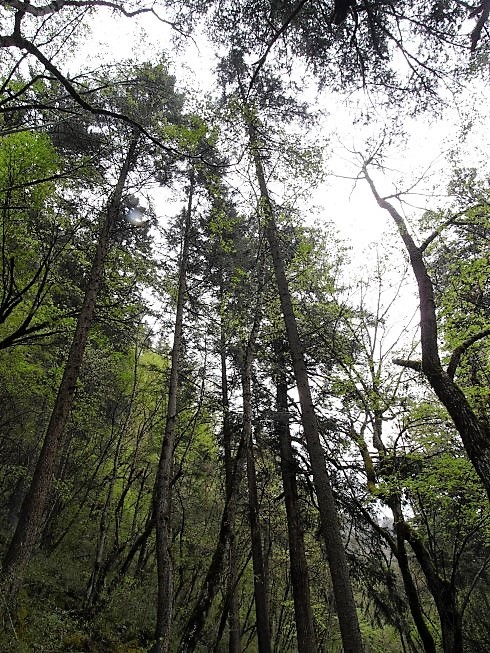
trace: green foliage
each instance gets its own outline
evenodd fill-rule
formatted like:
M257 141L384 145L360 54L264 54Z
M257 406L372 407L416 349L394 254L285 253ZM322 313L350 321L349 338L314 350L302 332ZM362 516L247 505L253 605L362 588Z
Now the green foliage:
M485 335L490 326L490 294L490 264L488 256L488 240L490 232L490 198L486 186L476 178L474 171L458 171L458 175L453 182L452 189L458 196L458 202L462 209L448 212L430 213L425 216L425 222L429 228L439 229L441 234L432 245L429 259L430 271L434 278L437 297L438 314L445 348L449 355L460 350L455 373L459 384L463 387L468 400L482 418L487 419L490 397L487 379L489 355L489 336Z
M94 105L135 119L156 138L139 137L137 158L123 194L150 193L155 184L170 186L177 197L183 174L192 169L197 183L186 289L186 311L172 476L171 551L174 564L175 614L171 645L174 651L215 550L225 498L220 367L222 354L228 368L230 404L226 411L238 440L241 420L240 371L253 321L261 319L253 370L254 440L274 649L294 651L294 614L289 575L288 534L272 424L275 419L273 385L277 362L272 343L284 336L280 307L263 239L264 208L241 176L239 199L231 189L231 162L242 147L239 122L264 120L264 143L253 145L267 162L274 188L281 183L285 194L273 206L309 370L313 378L316 408L358 584L356 598L363 607L362 634L371 651L399 651L399 634L413 631L387 542L381 538L377 509L387 510L397 499L411 529L429 549L440 576L453 579L462 600L471 589L467 610L476 625L485 602L483 562L490 543L490 515L481 487L440 407L426 400L375 354L384 317L341 301L346 250L331 228L306 227L295 202L323 179L322 149L293 136L295 118L307 116L278 75L257 75L247 105L234 95L219 113L220 127L196 113L184 114L185 94L177 91L165 57L155 63L126 61L82 76L73 82ZM139 231L124 223L116 218L98 304L42 528L39 551L32 562L16 609L0 635L0 649L16 651L136 653L147 649L152 640L156 606L155 540L148 528L154 509L154 484L166 418L169 359L167 348L155 352L145 319L158 313L149 296L158 292L164 301L161 342L167 341L175 290L175 270L155 261L151 224ZM135 133L129 124L81 110L54 79L32 79L25 85L6 80L7 97L18 92L36 108L4 113L3 126L22 129L24 119L36 122L37 131L13 131L0 142L3 289L22 290L11 311L7 301L0 326L1 343L28 323L44 336L42 348L26 331L12 344L27 344L0 352L0 491L6 519L0 542L7 543L37 457L86 285L94 248L119 166ZM245 48L268 42L300 54L340 85L354 83L359 61L364 83L392 83L396 71L378 63L400 44L390 42L394 16L374 6L352 13L357 22L349 48L344 48L345 27L322 24L313 2L294 15L280 40L275 25L281 25L293 4L249 2L237 8L223 2L214 27L241 25L234 39ZM437 282L441 330L448 355L488 326L488 194L475 188L474 175L462 176L456 188L474 198L445 230L446 213L427 215L427 223L443 235L432 244L431 273ZM322 650L332 653L341 646L325 555L318 540L316 503L292 390L290 399L300 490L301 527L305 531L315 623ZM241 484L234 530L239 572L237 589L244 647L254 652L253 583L245 489ZM480 340L464 351L456 373L478 414L488 417L488 340ZM451 33L463 14L460 6L444 11L416 4L414 25L446 26ZM203 634L201 650L213 650L226 599L226 568ZM177 218L158 243L172 267L182 239L182 220ZM237 52L220 71L228 84L246 69ZM427 84L428 69L409 57L418 73L392 93ZM432 615L422 573L411 558L425 614ZM361 454L370 459L373 476L365 491ZM375 432L376 422L389 421L390 435ZM377 549L363 557L362 547L377 541ZM395 621L393 604L407 622Z

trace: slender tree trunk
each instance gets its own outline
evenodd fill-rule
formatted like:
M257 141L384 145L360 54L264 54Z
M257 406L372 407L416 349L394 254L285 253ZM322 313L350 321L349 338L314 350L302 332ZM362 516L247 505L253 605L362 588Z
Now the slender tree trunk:
M97 541L95 558L92 573L87 586L85 600L85 611L89 614L97 601L105 581L105 576L103 562L105 551L106 540L109 527L109 517L119 465L119 461L122 445L124 431L122 428L119 434L114 457L113 466L106 497L99 525L99 532Z
M326 469L324 453L319 434L311 393L302 344L300 339L290 293L272 205L267 186L259 147L260 141L255 127L249 122L250 149L254 160L265 224L266 235L269 245L288 341L301 408L302 422L319 508L322 534L325 542L332 581L344 653L363 653L364 647L362 642L345 549L342 539L340 525L330 480Z
M119 432L115 449L111 476L109 480L109 485L101 517L95 557L92 573L87 586L84 609L87 615L93 614L98 605L102 589L105 587L107 575L126 546L120 545L119 530L119 523L122 517L118 510L119 505L123 504L132 484L132 476L134 468L134 461L131 467L127 484L122 490L115 508L115 537L112 550L104 562L106 542L110 524L110 513L112 506L115 486L119 471L119 465L123 443L132 414L137 386L138 350L135 346L134 369L130 399L124 421L117 426ZM113 431L116 427L116 414L114 411L112 423ZM136 440L136 450L140 441ZM138 496L137 504L140 498L141 491Z
M241 629L240 622L239 603L237 591L238 579L237 560L237 556L234 525L232 525L232 531L230 539L228 566L227 594L229 598L228 602L229 620L229 644L228 649L229 653L241 653Z
M434 640L425 620L420 602L419 594L415 585L410 568L405 543L404 521L399 496L390 502L394 521L394 526L396 534L396 548L393 549L401 573L405 591L412 617L423 645L425 653L436 653L436 649Z
M308 573L303 537L298 506L298 496L294 458L289 428L288 399L287 391L286 364L282 342L276 342L274 349L277 363L276 386L276 413L275 430L279 441L280 451L280 465L284 491L287 520L291 579L295 613L298 649L298 653L315 653L318 649L315 636L313 616L311 608Z
M255 310L253 325L243 355L241 378L243 410L243 435L246 454L249 519L251 538L252 560L254 580L254 596L256 620L256 627L259 653L272 653L267 595L267 585L262 544L261 530L259 518L259 508L256 479L256 472L253 445L252 421L253 417L252 402L252 368L254 351L261 320L261 311L264 271L264 260L262 256L258 276L259 282L257 290L257 304Z
M3 560L3 574L6 581L6 595L14 598L35 546L38 532L45 510L47 501L52 485L57 457L62 443L65 427L70 414L74 398L75 390L80 371L97 298L103 277L105 261L110 247L112 228L120 213L122 195L130 170L136 160L138 138L134 137L130 144L115 187L107 207L106 215L99 237L87 287L64 371L38 460L29 489L24 499L17 527Z
M222 576L230 541L232 535L231 526L234 520L239 495L238 491L243 471L243 456L245 447L243 439L238 449L235 461L231 483L231 494L226 500L221 520L218 541L211 562L199 593L198 599L184 629L184 633L180 644L179 653L190 653L195 650L205 623L205 620L219 587L219 581Z
M269 623L266 580L265 576L261 532L259 518L259 509L257 492L255 463L253 451L251 385L252 350L249 345L244 361L242 375L243 411L243 428L247 460L247 478L249 515L251 536L256 620L256 626L258 641L258 653L271 653L270 629Z
M490 498L490 435L487 425L477 417L464 394L448 372L443 367L440 359L437 334L437 321L433 286L424 261L425 245L418 247L410 234L403 218L389 202L380 196L364 165L364 173L373 194L379 206L388 212L396 225L409 256L412 269L418 285L422 358L421 364L410 361L395 360L396 363L422 371L435 393L450 415L461 438L465 449Z
M442 643L444 653L462 653L463 649L462 622L461 614L457 604L457 591L454 583L440 577L423 542L418 535L410 527L405 521L403 525L405 539L409 542L422 569L438 612L441 626Z
M182 251L180 261L178 290L170 375L166 422L165 430L154 489L154 509L156 532L156 551L158 590L157 607L157 616L155 632L155 645L151 648L152 653L168 653L169 649L173 610L173 574L171 554L171 528L170 524L171 512L171 480L177 413L177 398L179 386L178 378L181 358L184 307L186 292L186 276L188 263L190 232L195 181L193 172L191 172L187 207L185 217Z
M237 484L234 479L233 444L233 430L230 418L230 414L226 352L226 342L224 325L222 319L220 335L221 387L223 415L223 440L225 471L225 481L227 501L231 498L234 493L239 494L239 478ZM229 527L230 531L228 555L227 600L229 631L229 644L228 649L229 653L241 653L241 637L239 607L237 592L237 555L235 539L235 516L234 511L229 518ZM223 296L223 288L221 288L221 296Z
M233 436L229 413L229 407L224 332L222 324L220 353L221 359L223 415L224 420L223 431L225 458L225 476L226 499L223 511L217 544L197 601L185 627L180 646L179 653L192 653L197 645L208 613L218 589L218 584L222 575L227 551L230 556L235 554L231 548L233 539L233 529L243 469L243 458L247 451L246 434L244 430L233 462ZM236 619L232 630L230 624L230 639L229 646L231 651L240 652L240 625L238 619L238 605ZM247 348L247 353L255 339L260 320L259 313L261 290L259 290L258 305ZM236 558L229 558L234 565L234 569L228 579L228 595L231 600L235 592L236 580ZM229 585L233 578L233 586ZM229 604L226 609L231 609Z

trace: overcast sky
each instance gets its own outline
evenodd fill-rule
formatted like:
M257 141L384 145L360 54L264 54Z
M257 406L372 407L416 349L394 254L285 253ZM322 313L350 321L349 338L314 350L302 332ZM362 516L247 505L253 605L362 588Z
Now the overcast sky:
M369 111L375 116L370 124L364 125L358 119L358 112L364 100L369 107L369 99L361 93L348 106L340 96L332 102L332 95L317 96L309 87L307 96L317 109L329 108L318 132L330 138L326 163L328 176L310 196L315 212L304 212L320 220L333 221L342 237L349 243L354 268L364 264L366 253L372 252L371 261L386 247L396 269L403 267L404 255L402 246L390 234L395 233L388 215L377 206L366 183L349 178L358 175L359 165L354 152L366 153L390 127L390 123L374 106ZM409 187L427 171L424 182L416 187L423 194L410 196L411 206L405 206L406 217L414 226L424 207L438 208L447 201L443 196L451 170L447 157L448 152L456 150L465 165L487 166L488 124L481 116L487 114L486 107L490 105L489 88L469 86L456 98L447 97L447 106L437 120L427 114L404 120L405 136L394 138L385 161L387 168L383 175L373 174L381 193L391 194L396 189ZM172 30L149 15L131 19L119 18L99 7L92 28L92 35L78 51L73 65L75 70L81 60L88 69L97 67L102 62L131 58L149 61L164 49L174 65L178 86L188 91L190 97L203 97L213 85L212 70L217 62L217 55L202 35L197 34L179 52L175 49ZM409 276L405 285L403 316L399 313L400 323L413 313L415 285ZM466 115L474 117L473 134L463 146L460 142L460 119ZM160 198L157 214L175 214L175 208Z

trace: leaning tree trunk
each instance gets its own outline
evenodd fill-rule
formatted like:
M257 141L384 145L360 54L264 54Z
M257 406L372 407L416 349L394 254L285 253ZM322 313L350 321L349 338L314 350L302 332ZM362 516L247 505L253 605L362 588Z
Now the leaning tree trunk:
M32 555L52 484L57 457L61 446L66 425L70 414L90 328L92 323L97 297L103 278L105 261L110 247L112 229L120 213L122 194L131 168L134 164L137 154L138 137L136 135L130 144L115 187L107 206L106 215L99 237L86 291L62 378L46 432L43 444L29 488L23 502L17 526L3 560L3 570L6 594L13 598L17 591L26 567Z
M171 480L177 416L177 398L179 385L178 381L181 357L184 307L186 292L186 278L189 254L190 237L195 179L191 171L187 209L185 213L183 241L180 262L177 300L167 407L166 424L154 489L154 510L156 533L156 552L158 591L157 604L157 615L155 633L155 643L151 650L152 653L168 653L169 649L173 610L173 572L171 554L171 528L170 524L171 512Z
M322 536L325 542L332 581L344 653L360 653L364 652L345 549L342 539L340 525L332 488L325 464L325 457L319 434L302 344L299 334L284 264L274 213L265 178L265 174L260 153L260 140L255 126L249 120L248 125L250 141L250 150L254 161L260 193L261 206L265 223L265 230L272 259L276 282L292 360L294 374L300 402L302 423L320 514Z
M298 653L311 653L318 650L315 636L310 597L308 571L298 505L298 494L295 469L295 464L289 426L286 365L283 342L275 342L274 350L277 364L276 381L276 406L275 431L279 442L280 452L280 464L287 518L290 566L297 636Z
M454 356L447 371L443 368L440 358L437 334L437 322L433 284L424 261L424 252L431 239L427 240L422 246L417 246L409 232L404 219L394 206L380 196L365 166L364 173L373 194L379 206L390 214L399 232L409 256L411 265L418 287L420 314L420 324L422 359L421 363L414 361L404 361L397 358L394 362L423 372L435 393L450 415L461 438L465 449L490 498L490 435L487 425L477 417L460 387L453 380L456 362Z

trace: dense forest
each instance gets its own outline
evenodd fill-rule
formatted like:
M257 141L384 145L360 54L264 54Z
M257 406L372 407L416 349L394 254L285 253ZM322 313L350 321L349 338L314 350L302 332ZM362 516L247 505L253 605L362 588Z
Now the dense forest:
M263 653L489 653L490 644L490 198L488 161L463 156L488 125L488 107L481 111L488 82L490 1L190 0L4 0L0 7L0 218L1 222L0 375L1 611L0 652L185 653L196 652ZM358 230L369 232L370 211L385 215L390 236L365 258L364 272L352 265L349 243L311 202L326 173L331 142L318 136L326 126L320 99L344 107L352 133L368 129L382 115L383 128L349 152L353 187L363 186L372 204L358 219ZM457 114L457 144L444 161L444 176L395 179L389 155L406 144L403 120L430 120L450 110ZM161 37L160 50L126 57L81 57L97 24L137 26L142 18ZM173 62L198 40L217 58L204 93L189 90ZM329 125L341 117L331 110Z

